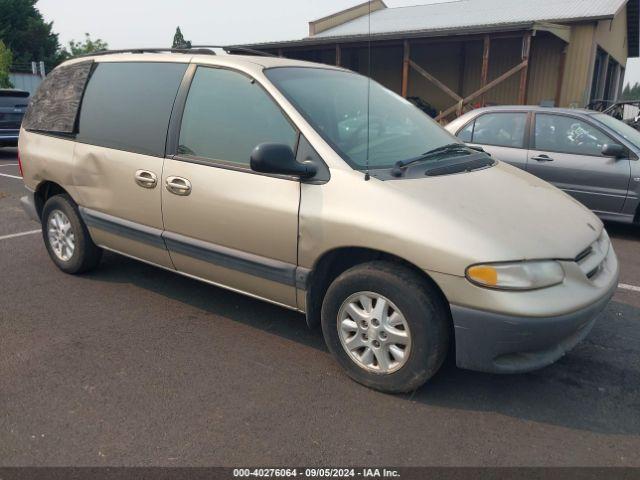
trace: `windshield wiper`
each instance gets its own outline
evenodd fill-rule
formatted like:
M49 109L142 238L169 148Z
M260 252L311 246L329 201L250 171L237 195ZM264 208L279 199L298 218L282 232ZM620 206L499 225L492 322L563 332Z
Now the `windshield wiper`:
M428 151L416 157L398 161L394 166L391 172L392 175L398 177L402 176L404 170L410 165L424 161L436 156L446 153L470 153L470 148L464 144L460 143L451 143Z
M495 161L488 156L486 157L475 157L470 160L466 159L450 162L449 164L436 166L435 167L427 168L424 175L430 177L447 175L465 172L470 172L486 168L494 165Z

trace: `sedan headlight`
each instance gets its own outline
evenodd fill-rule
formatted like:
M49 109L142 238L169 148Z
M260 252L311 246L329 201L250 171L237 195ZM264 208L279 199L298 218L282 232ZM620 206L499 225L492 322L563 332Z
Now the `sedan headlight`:
M565 276L564 271L559 262L553 261L524 261L520 262L471 265L466 271L466 276L468 280L475 284L483 287L507 290L533 290L556 285L562 282Z

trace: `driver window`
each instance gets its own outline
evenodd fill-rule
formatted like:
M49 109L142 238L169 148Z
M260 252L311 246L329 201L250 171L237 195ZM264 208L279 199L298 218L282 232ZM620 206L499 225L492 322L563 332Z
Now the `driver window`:
M190 88L183 115L179 141L178 153L247 166L249 165L251 152L258 144L267 142L285 144L294 149L297 137L297 132L271 98L255 81L243 74L226 69L198 67Z
M572 154L581 155L600 156L604 144L613 142L608 136L595 127L585 122L572 117L547 114L537 114L535 128L535 148L538 150Z

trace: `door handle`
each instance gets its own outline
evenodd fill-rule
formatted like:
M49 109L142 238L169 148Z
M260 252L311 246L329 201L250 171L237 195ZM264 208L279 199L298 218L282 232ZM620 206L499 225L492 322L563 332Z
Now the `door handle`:
M135 172L134 178L136 183L141 187L151 189L156 187L157 183L157 175L151 171L145 170L139 170Z
M174 176L170 176L166 178L166 189L170 192L174 194L182 196L186 196L190 194L192 189L190 181L182 177Z
M541 155L532 157L531 159L540 162L550 162L555 160L547 155L543 154Z

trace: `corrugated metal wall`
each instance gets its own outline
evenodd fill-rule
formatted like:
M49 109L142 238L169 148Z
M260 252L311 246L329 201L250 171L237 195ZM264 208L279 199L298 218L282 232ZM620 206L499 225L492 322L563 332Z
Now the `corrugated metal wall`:
M577 25L572 26L571 39L570 43L567 49L567 54L560 106L567 106L584 107L588 101L595 50L595 25L591 23L587 24Z
M472 42L411 43L411 59L454 91L464 97L480 89L483 41L477 40ZM565 43L553 35L540 32L532 41L527 99L527 103L538 104L543 100L555 100L562 53ZM372 77L386 86L399 93L401 88L402 47L375 49L372 62ZM488 81L491 81L521 62L522 43L520 38L497 39L491 42ZM409 76L408 95L421 97L440 111L449 108L456 101L412 68ZM485 94L487 104L503 105L517 103L518 99L520 75L516 74ZM359 72L366 73L366 49L362 50ZM479 103L480 99L471 103Z
M559 77L562 68L563 52L566 49L567 45L564 41L552 35L545 35L539 34L533 39L529 71L527 101L528 104L538 105L542 102L555 102L556 98Z
M564 69L559 106L583 107L588 104L596 44L610 53L624 66L626 62L627 41L626 26L626 12L624 8L615 19L572 25L569 45L549 32L538 31L532 42L528 77L527 104L539 104L543 101L555 102L563 61ZM450 38L442 41L425 43L415 40L411 40L411 59L458 94L464 97L480 89L483 43L482 39L466 41L454 41ZM401 92L403 48L401 44L379 46L374 43L371 58L371 70L373 78L397 93ZM521 37L492 39L491 44L488 81L494 79L521 62L522 44ZM415 70L409 68L408 96L417 96L428 102L438 111L443 111L456 103L452 97L441 90ZM516 74L486 94L486 103L500 105L518 103L520 74ZM352 47L342 46L342 66L364 74L368 73L369 52L365 46ZM335 60L335 49L325 47L321 49L296 49L285 51L285 56L333 64ZM478 104L479 98L471 103Z
M489 73L488 80L490 81L496 78L516 65L522 62L522 42L520 38L512 39L495 40L491 42L491 46L489 66ZM487 93L487 104L492 105L492 104L501 105L518 103L520 74L516 74Z
M615 58L617 62L625 66L627 59L628 46L627 31L627 12L624 7L619 14L612 20L606 20L598 22L595 35L595 40L601 47Z
M463 44L456 42L442 42L444 43L412 44L410 50L410 56L412 60L455 92L460 94L459 89L460 63L462 58L461 49ZM409 69L408 96L418 96L430 103L437 111L444 110L456 102L455 99L433 84L414 69Z

